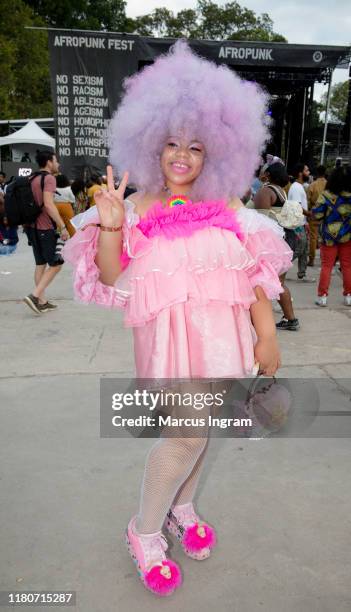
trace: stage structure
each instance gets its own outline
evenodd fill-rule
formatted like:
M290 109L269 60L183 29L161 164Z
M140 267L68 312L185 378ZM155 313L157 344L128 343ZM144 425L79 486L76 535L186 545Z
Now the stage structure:
M49 41L51 64L51 82L55 113L57 150L62 170L71 177L93 172L104 173L107 159L106 130L110 119L120 100L123 79L151 63L174 43L174 39L150 38L117 33L49 29ZM309 153L305 136L310 122L314 83L330 83L333 69L338 66L347 68L350 57L350 47L297 45L281 43L189 40L191 47L199 54L218 63L224 63L247 79L257 81L271 93L271 113L274 120L272 147L290 165Z

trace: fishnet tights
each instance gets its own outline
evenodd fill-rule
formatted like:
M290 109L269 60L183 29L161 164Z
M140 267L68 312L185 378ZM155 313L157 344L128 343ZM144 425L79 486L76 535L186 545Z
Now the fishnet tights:
M152 446L147 457L141 491L139 513L136 526L141 534L153 533L161 530L169 508L175 504L183 504L192 501L199 479L208 447L208 428L164 427L162 437ZM183 418L196 417L208 419L209 411L206 407L198 412L183 406L173 409L172 417ZM205 392L201 386L201 392Z

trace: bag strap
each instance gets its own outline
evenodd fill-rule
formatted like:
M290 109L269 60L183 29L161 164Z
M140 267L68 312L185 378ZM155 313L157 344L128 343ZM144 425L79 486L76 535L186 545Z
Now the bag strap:
M283 196L283 202L285 203L287 200L288 199L286 194L283 189L282 189L277 186L271 184L267 184L266 187L271 188L281 201L281 200Z
M44 170L40 170L32 173L28 178L29 181L32 182L32 180L39 176L43 176L45 180L45 176L49 175L50 173Z
M50 174L49 172L45 171L36 171L29 177L29 181L32 182L36 177L41 176L41 190L43 194L45 183L45 177ZM39 207L42 208L44 204L43 204Z
M46 176L50 174L49 172L45 171L35 171L29 178L30 184L36 177L41 176L41 189L43 195L44 193L45 179ZM44 195L43 196L43 202L39 207L41 211L44 207ZM34 229L37 230L36 223L37 225L37 218L34 222Z
M249 411L251 407L252 401L255 395L257 386L262 374L259 372L250 384L249 388L248 389L245 404L247 411ZM272 376L273 381L267 384L267 388L263 388L262 391L267 390L277 382L276 377Z

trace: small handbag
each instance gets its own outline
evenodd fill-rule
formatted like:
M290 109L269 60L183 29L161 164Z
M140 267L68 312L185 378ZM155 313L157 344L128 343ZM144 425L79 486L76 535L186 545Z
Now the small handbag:
M260 373L253 380L250 384L245 401L234 400L234 406L235 416L242 415L251 420L251 425L247 426L242 433L244 437L252 439L261 439L279 431L284 427L291 413L292 407L292 396L289 390L283 385L278 383L275 377L260 388L257 388L262 380Z

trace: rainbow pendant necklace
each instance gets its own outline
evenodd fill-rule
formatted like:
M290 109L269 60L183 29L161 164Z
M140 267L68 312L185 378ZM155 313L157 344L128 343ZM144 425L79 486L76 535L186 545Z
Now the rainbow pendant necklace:
M167 201L167 206L170 207L178 206L187 204L191 202L191 201L187 196L179 195L174 195L176 196L171 196Z
M166 186L164 186L164 190L171 196L167 199L166 206L168 207L172 207L176 206L185 205L192 202L191 201L187 196L181 194L179 195L174 195L172 194L170 189Z

